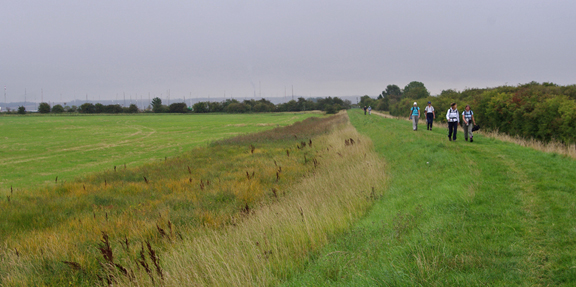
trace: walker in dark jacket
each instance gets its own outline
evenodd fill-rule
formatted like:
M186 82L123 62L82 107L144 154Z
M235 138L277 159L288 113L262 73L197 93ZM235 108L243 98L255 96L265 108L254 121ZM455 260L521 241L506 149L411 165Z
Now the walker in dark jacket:
M452 102L450 110L449 108L446 115L446 116L448 123L448 137L450 141L455 140L456 140L457 127L459 122L459 113L457 109L457 104Z

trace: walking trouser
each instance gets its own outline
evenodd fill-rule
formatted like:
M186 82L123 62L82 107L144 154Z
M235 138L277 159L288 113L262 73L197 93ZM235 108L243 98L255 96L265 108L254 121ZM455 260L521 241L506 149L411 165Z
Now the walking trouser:
M470 121L469 124L463 124L464 133L465 137L465 139L472 138L473 136L472 131L473 125Z
M412 116L413 124L413 130L417 130L417 128L419 116L415 115Z
M458 122L449 122L448 125L448 137L454 139L452 140L456 140L456 136L457 130Z
M432 129L433 121L433 113L427 113L426 117L427 121L427 129Z

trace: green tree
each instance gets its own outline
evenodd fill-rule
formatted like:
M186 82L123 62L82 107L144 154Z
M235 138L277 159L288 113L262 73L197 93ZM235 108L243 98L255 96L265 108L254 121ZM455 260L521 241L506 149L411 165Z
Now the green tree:
M246 113L250 111L250 107L247 104L243 103L230 103L226 108L226 112L231 113Z
M414 81L413 81L406 85L403 92L403 97L406 98L416 99L425 98L430 96L430 94L422 82Z
M113 104L104 106L104 112L107 113L122 113L124 111L122 107L118 104L112 105Z
M26 110L24 106L19 106L18 109L17 113L20 114L26 114Z
M336 112L335 105L327 105L326 104L325 109L326 114L335 114Z
M163 108L162 101L160 98L156 97L154 99L153 97L151 104L152 104L152 108L153 112L158 113L159 113L163 112Z
M194 104L192 108L195 114L196 113L206 113L210 110L208 110L208 106L207 102L198 102Z
M366 107L370 106L374 108L376 105L376 100L367 95L360 97L360 101L359 106L363 108L365 105Z
M130 104L130 106L128 108L128 113L138 113L138 111L139 111L137 106L134 104Z
M61 107L63 106L58 104L52 107L52 113L63 113L64 111L64 107Z
M255 112L268 112L268 106L266 104L262 103L257 103L253 108L252 110Z
M38 111L40 113L50 113L51 109L50 105L47 103L43 102L39 104Z
M95 106L95 113L104 113L105 111L105 107L104 105L100 103L97 103L93 106Z
M85 103L80 106L79 111L81 113L95 113L95 105L91 103Z
M389 111L389 98L381 98L383 99L379 99L376 105L376 110L383 111Z
M223 103L219 102L209 102L207 103L208 107L208 111L211 112L223 112L225 107L224 107Z
M188 111L188 109L186 103L182 102L183 103L172 103L169 107L169 108L168 112L173 113L187 113Z
M325 109L326 114L335 114L339 112L342 108L339 104L335 104L331 105L327 105Z
M394 84L391 84L387 86L386 90L382 92L383 97L386 98L388 97L389 98L397 101L398 100L400 99L402 95L402 91L399 86L398 86Z
M295 100L291 100L284 104L286 107L285 111L300 111L299 106L298 108L298 104Z

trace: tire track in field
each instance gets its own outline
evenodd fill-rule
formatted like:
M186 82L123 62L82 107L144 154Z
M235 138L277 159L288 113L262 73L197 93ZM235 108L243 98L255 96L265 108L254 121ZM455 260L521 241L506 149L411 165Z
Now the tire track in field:
M550 256L549 252L546 247L546 237L547 231L542 228L542 217L546 216L543 209L546 205L534 189L535 183L522 168L518 166L517 162L501 150L492 148L483 147L477 146L482 152L483 157L496 159L494 163L505 167L508 171L506 175L509 179L509 186L521 203L520 209L524 211L526 215L521 219L526 229L521 233L520 238L526 251L523 255L522 263L525 269L520 271L526 274L531 285L536 286L545 286L547 281L546 274L549 267L547 260Z
M62 153L73 152L87 152L112 148L129 145L147 138L156 133L156 129L143 126L133 125L129 125L123 124L124 127L135 129L135 132L126 136L128 138L137 136L143 134L143 136L122 140L118 142L109 144L105 143L101 143L58 149L49 149L45 152L39 155L33 155L21 157L16 157L0 159L0 166L3 166L28 162L35 161L40 161L61 156ZM145 129L149 130L148 132L144 132ZM43 155L44 154L51 154L49 155Z

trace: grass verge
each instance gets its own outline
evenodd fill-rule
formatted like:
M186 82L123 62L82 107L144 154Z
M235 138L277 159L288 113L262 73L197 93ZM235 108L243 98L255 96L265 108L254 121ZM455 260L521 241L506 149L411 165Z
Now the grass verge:
M473 133L477 135L481 135L501 141L513 143L524 147L528 147L539 151L551 153L556 153L560 155L565 155L576 159L576 144L569 145L553 140L547 143L533 139L528 139L517 136L511 136L507 134L496 131L484 131L481 129ZM389 115L387 112L373 112L374 114L388 118L400 120L406 119L403 117L397 117ZM447 124L445 123L438 122L434 124L434 128L447 129ZM426 119L424 118L419 125L421 129L426 122ZM462 131L462 127L458 128Z

